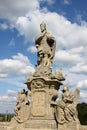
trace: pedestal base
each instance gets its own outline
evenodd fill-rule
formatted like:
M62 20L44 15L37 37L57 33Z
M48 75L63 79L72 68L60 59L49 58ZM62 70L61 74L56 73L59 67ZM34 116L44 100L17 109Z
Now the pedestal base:
M63 124L59 125L61 124L58 125L58 130L80 130L80 123L75 121L71 122L70 122Z
M29 120L25 122L20 124L18 123L13 126L13 125L8 127L7 130L57 130L57 125L55 121L56 120ZM5 130L4 128L3 130Z
M38 129L39 130L47 130L45 129L49 130L47 129L52 130L57 130L57 125L55 121L56 120L30 120L26 122L25 122L23 126L25 130L26 129L30 130L28 129L32 130L30 129L34 130Z

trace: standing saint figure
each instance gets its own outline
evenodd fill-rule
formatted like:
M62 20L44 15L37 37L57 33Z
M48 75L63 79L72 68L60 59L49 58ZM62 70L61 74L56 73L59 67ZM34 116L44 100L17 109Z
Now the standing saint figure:
M48 32L47 33L46 26L46 25L43 21L40 25L41 33L35 40L35 43L38 53L37 52L38 56L37 67L39 66L43 66L41 65L46 66L51 68L51 65L53 61L53 59L55 55L55 50L56 42L54 37Z

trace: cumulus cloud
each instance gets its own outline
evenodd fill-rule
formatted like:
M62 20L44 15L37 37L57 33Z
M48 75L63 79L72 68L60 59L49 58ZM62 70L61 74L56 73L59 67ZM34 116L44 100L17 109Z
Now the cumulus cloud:
M26 42L29 41L34 41L35 36L37 33L38 28L39 29L36 24L37 24L38 21L33 19L34 20L28 20L33 18L23 17L24 16L20 17L17 19L16 26L16 28L19 32L19 34L25 36L25 40ZM36 21L37 21L37 22L36 23Z
M28 51L32 53L36 53L37 51L37 50L35 46L31 46L27 48L27 52Z
M6 102L11 103L16 102L16 96L2 95L4 96L0 96L0 102L5 103Z
M82 59L79 54L73 54L69 51L61 50L59 51L57 51L55 55L55 63L59 63L57 64L61 63L65 65L66 64L71 64L69 65L77 63L82 61Z
M27 12L35 10L37 8L39 8L39 4L38 0L34 0L32 1L28 0L22 1L24 0L18 0L20 1L16 0L15 1L14 3L12 0L2 0L4 1L0 0L0 17L3 18L9 19L13 21L14 20L16 20L16 18L22 15L25 15Z
M39 0L42 2L46 2L51 5L52 4L56 3L55 2L55 0Z
M69 5L71 1L69 0L64 0L64 4Z
M69 49L77 47L78 49L78 47L83 45L84 46L82 47L87 46L87 40L86 36L87 30L87 26L85 25L79 25L75 23L72 23L69 21L63 16L53 12L49 12L47 11L46 13L41 11L42 10L37 10L35 11L31 12L33 13L28 13L26 17L19 17L16 22L16 27L20 34L20 35L24 35L26 40L29 41L34 41L35 36L40 33L39 24L44 20L47 24L47 30L53 33L56 38L57 45L57 49L63 48L67 49L65 48ZM53 21L52 23L52 19L55 19L54 23Z
M73 48L70 50L69 49L69 53L74 54L83 53L84 51L84 47L83 46L79 46L81 47Z
M14 106L16 105L17 93L17 92L12 90L8 90L7 95L0 96L0 113L6 113L7 110L10 114L12 112L13 114Z
M83 92L80 92L80 98L79 102L83 102L87 103L87 93Z
M10 24L18 30L20 35L21 35L25 36L25 40L28 41L34 41L35 36L40 33L39 24L44 20L47 24L47 29L53 33L55 35L57 43L57 49L60 48L64 47L65 48L73 48L78 47L84 45L82 46L87 46L87 40L86 36L87 32L87 23L79 25L76 23L72 23L63 16L55 12L50 12L47 10L41 9L40 6L40 2L42 2L42 0L34 0L30 2L29 0L22 1L20 0L18 1L16 0L14 4L11 0L4 1L6 0L2 1L1 2L0 7L1 5L0 12L0 16L2 16L7 19L10 20L10 19L11 18L16 17L16 19L9 22L11 23ZM45 2L49 2L54 0L45 0ZM55 20L53 23L52 19L56 19ZM13 17L6 17L7 14L7 16L11 16ZM5 12L6 10L6 14ZM4 15L3 13L4 11Z
M83 74L87 75L87 64L84 63L80 63L78 64L75 66L74 66L68 70L70 70L70 72L74 73Z
M12 59L6 59L0 60L0 69L1 67L0 72L0 76L1 78L11 76L16 74L17 75L23 76L27 76L33 73L34 71L33 65L31 64L27 56L22 55L24 54L19 53L18 54L13 56Z
M13 97L13 96L16 97L17 96L17 92L13 90L9 89L8 90L7 94L8 92L8 96Z
M15 0L15 2L14 2L11 0L2 0L4 1L0 0L0 18L6 19L11 21L14 22L15 22L18 17L20 16L24 16L29 12L35 11L36 9L40 9L40 3L43 2L47 2L49 4L53 4L54 2L54 0L43 0L45 1L41 0L31 0L33 1L29 0L24 0L26 1L20 0Z
M79 81L77 85L78 88L85 90L87 89L87 80L81 80L83 81Z
M4 30L8 29L8 25L5 23L0 23L0 29Z
M15 42L14 38L12 38L8 45L10 47L14 47L15 46Z

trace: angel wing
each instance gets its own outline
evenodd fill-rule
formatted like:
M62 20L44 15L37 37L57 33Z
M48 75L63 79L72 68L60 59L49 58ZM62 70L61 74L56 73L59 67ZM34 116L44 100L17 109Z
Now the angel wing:
M76 107L78 100L80 96L80 90L78 89L76 89L73 94L74 95L74 99L73 102Z

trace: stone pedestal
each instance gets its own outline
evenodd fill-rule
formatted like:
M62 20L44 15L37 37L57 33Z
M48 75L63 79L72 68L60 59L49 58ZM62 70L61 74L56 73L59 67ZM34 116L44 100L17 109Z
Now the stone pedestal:
M44 120L40 119L42 120L29 120L26 122L25 122L23 127L25 128L23 129L27 129L32 130L30 129L34 130L38 129L39 130L47 130L45 129L50 130L57 130L56 124L55 120Z
M61 124L58 125L58 130L80 130L80 122L79 121L75 122L77 121L71 121L73 122L68 122L64 124L59 125Z
M41 78L38 77L36 78L31 79L27 82L26 83L27 85L29 90L31 91L31 103L30 112L30 116L28 121L24 123L24 127L30 128L35 129L33 128L42 129L40 128L45 129L51 129L55 130L57 129L57 125L55 119L54 112L54 108L53 106L57 97L58 97L58 90L61 84L58 80L54 79L56 80Z

